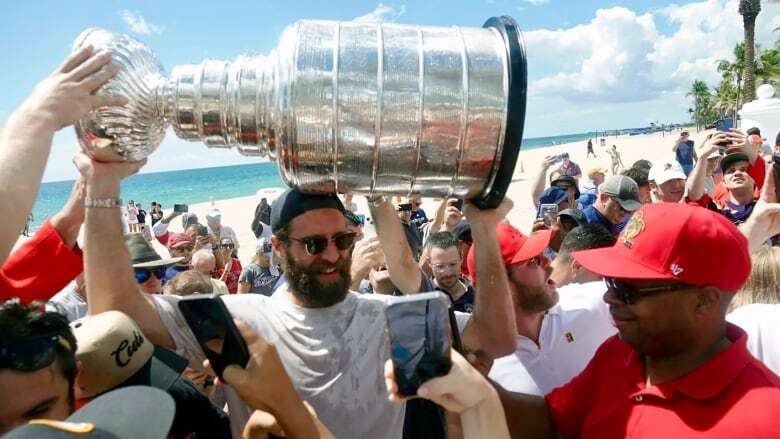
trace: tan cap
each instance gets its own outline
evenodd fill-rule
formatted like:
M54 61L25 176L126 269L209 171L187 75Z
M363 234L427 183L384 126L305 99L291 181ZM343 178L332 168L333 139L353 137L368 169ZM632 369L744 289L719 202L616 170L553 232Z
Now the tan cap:
M76 359L81 362L82 371L78 376L76 384L85 398L100 394L121 384L132 376L152 359L154 352L154 345L144 337L142 332L131 318L119 311L109 311L74 321L70 325L77 342Z

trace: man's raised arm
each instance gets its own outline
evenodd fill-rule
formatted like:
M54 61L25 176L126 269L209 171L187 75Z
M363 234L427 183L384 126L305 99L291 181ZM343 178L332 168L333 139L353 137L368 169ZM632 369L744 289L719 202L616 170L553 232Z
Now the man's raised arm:
M0 133L0 201L0 216L3 220L3 226L0 230L0 264L6 259L23 228L35 200L51 148L54 133L80 119L93 109L101 106L122 105L127 101L123 98L98 96L93 93L118 72L118 68L109 64L111 59L109 53L94 54L92 47L85 47L67 58L59 68L38 84L32 93L10 117Z
M370 212L375 224L376 232L386 259L388 271L391 279L396 288L404 294L413 294L419 292L422 273L413 256L400 221L391 202L383 197L373 201L369 201Z
M463 332L462 340L465 347L472 350L482 350L493 359L513 353L516 347L517 328L507 275L501 255L496 232L497 225L513 206L509 199L505 199L498 209L480 210L470 202L466 204L466 215L471 225L476 268L476 291L474 309L472 316Z
M159 316L150 298L142 293L136 283L129 254L125 246L120 216L119 186L122 179L137 172L146 162L99 163L80 152L75 156L74 161L86 182L84 250L84 271L89 313L93 315L110 310L118 310L133 318L145 334L154 344L169 348L175 348L174 342Z

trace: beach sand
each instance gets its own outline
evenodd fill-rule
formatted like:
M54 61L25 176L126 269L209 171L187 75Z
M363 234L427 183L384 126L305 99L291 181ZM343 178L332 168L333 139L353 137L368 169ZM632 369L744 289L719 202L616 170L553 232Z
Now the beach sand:
M531 185L544 156L568 151L572 160L580 166L584 175L589 169L598 166L611 170L611 161L606 149L616 144L626 167L630 167L636 161L642 159L653 161L673 159L672 148L680 133L676 131L671 134L658 133L633 136L606 137L606 148L602 148L598 139L594 139L594 148L597 158L587 158L586 141L556 145L544 148L521 150L513 181L509 188L507 195L515 205L508 215L509 221L523 232L528 232L533 222L535 210L531 201ZM245 266L250 261L255 250L256 240L250 228L256 206L261 197L257 195L189 205L189 211L197 214L201 222L205 224L205 215L214 206L222 211L222 223L232 227L238 236L240 245L239 258ZM438 204L431 199L424 199L423 207L429 218L433 217ZM358 213L368 213L365 197L355 196L354 200L358 205ZM691 137L699 146L704 139L707 132L691 133ZM181 231L181 220L173 220L170 230ZM162 255L166 255L166 250L155 241L156 248ZM579 183L587 181L585 174Z

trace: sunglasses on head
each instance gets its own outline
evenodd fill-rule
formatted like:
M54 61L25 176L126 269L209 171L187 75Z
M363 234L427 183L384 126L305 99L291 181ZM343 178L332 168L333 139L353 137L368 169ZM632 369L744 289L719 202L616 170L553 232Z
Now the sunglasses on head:
M159 279L163 279L168 268L164 266L160 266L152 268L135 268L134 271L137 284L142 284L146 282L151 276L153 274Z
M689 284L676 283L651 287L637 287L619 279L611 278L606 277L605 282L608 290L612 291L619 300L628 305L632 305L642 298L663 292L667 292L691 288Z
M327 238L320 236L297 238L290 237L289 239L302 243L307 253L311 256L317 255L325 251L330 241L333 241L339 251L349 250L354 244L357 234L353 232L344 232L333 236L332 238Z
M58 345L68 350L73 350L70 344L60 333L53 333L27 339L11 345L0 345L0 369L5 368L9 368L17 371L28 372L39 370L52 364L56 357Z

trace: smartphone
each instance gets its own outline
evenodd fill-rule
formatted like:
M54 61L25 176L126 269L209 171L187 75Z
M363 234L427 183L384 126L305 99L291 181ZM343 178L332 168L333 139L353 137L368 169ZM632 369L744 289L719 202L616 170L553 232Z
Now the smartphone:
M197 230L197 236L208 236L208 229L206 226L202 225L198 225Z
M188 206L185 204L174 204L173 209L174 212L181 213L188 212Z
M412 209L412 204L410 203L400 203L402 204L398 204L397 210L400 211L411 211Z
M567 153L562 153L555 155L553 158L553 163L557 163L562 162L566 157L567 159L568 155Z
M716 123L716 129L717 131L726 132L730 132L733 127L733 120L730 118L727 118L719 120Z
M451 202L450 205L460 210L462 210L464 202L462 199L456 199L456 200Z
M403 396L415 396L419 386L430 379L447 374L452 366L450 355L452 333L448 311L449 307L449 299L442 292L431 292L407 296L391 297L386 308L387 332L390 344L390 352L399 394Z
M544 220L544 222L547 226L551 226L550 221L551 218L556 218L558 213L558 204L541 204L540 207L540 213L539 211L540 218Z
M228 365L234 364L245 367L249 359L248 348L233 321L233 317L217 294L186 296L178 302L179 309L193 332L216 374L221 378L224 370Z
M780 154L773 154L772 167L773 176L775 183L776 200L780 202Z

